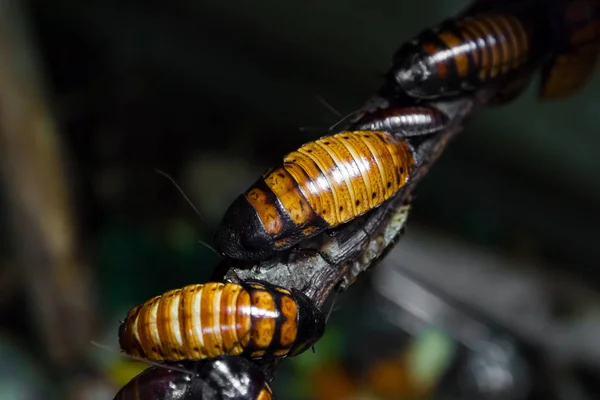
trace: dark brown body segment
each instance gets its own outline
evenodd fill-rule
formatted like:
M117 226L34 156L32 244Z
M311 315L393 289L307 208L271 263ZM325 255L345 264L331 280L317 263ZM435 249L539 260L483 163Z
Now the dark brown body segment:
M147 369L135 377L118 392L114 398L114 400L177 400L188 400L186 396L189 391L192 379L192 375L181 372L155 366Z
M595 70L600 50L600 0L566 0L553 29L559 34L555 42L560 42L562 47L543 68L540 89L540 98L545 99L550 99L567 97L583 88L591 78Z
M225 356L205 361L195 365L190 365L190 370L186 373L186 366L178 363L175 370L166 365L162 367L154 366L147 369L135 377L117 393L113 400L257 400L271 400L275 398L262 370L250 361L244 358L235 356Z
M442 130L446 126L448 119L446 115L435 108L428 106L398 106L394 107L381 108L365 114L355 125L356 129L365 130L372 130L388 132L401 137L410 137L423 135L433 133Z
M391 73L399 87L414 98L436 98L447 95L454 95L474 89L491 80L502 77L524 65L530 56L531 36L526 25L516 16L506 13L485 13L446 21L437 28L428 30L422 33L411 43L401 48L396 54Z

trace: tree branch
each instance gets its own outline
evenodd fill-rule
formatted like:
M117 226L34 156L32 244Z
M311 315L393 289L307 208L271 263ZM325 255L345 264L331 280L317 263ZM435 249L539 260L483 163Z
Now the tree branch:
M283 252L268 260L254 263L225 259L217 267L213 279L235 280L236 278L261 280L280 286L303 290L320 308L334 289L346 290L354 283L359 275L367 270L383 257L401 237L405 227L412 192L420 180L425 177L430 168L441 154L452 137L462 129L463 122L489 101L495 92L494 88L485 88L473 96L428 104L446 113L449 117L449 123L444 130L415 145L417 157L417 166L411 181L393 198L376 209L344 225L332 234L325 233L302 243L300 248L291 252ZM383 104L387 101L382 97L376 96L368 104L376 103ZM402 100L402 104L408 106L414 105L412 101Z

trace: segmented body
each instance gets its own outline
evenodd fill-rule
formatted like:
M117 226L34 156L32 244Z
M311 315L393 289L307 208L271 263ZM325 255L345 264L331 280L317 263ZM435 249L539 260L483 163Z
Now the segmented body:
M394 195L408 182L416 162L411 145L397 136L381 131L358 130L338 133L308 143L285 156L282 164L272 168L230 206L216 232L215 241L220 251L232 258L249 259L264 258L273 252L288 249L303 240L345 223L377 207Z
M261 358L266 356L281 357L299 354L321 337L324 329L323 316L307 297L298 291L292 291L265 283L249 281L241 284L227 283L209 283L189 286L164 293L130 310L119 331L119 340L122 351L132 356L157 361L201 360L214 358L224 355L243 355L252 358Z
M400 88L411 96L419 98L437 98L442 96L459 94L465 91L474 90L484 83L507 74L525 64L530 56L531 46L531 35L526 24L513 14L493 13L486 13L477 15L462 17L444 22L437 28L424 31L412 42L404 46L396 53L391 71L391 75Z
M550 60L543 66L540 88L540 98L545 99L561 98L569 96L583 88L590 80L596 68L600 51L600 0L563 0L562 8L557 13L553 28L554 35L551 39L557 49Z
M135 377L117 393L113 400L273 400L274 396L271 388L267 382L264 373L250 361L242 357L226 356L204 362L196 374L186 373L181 370L171 370L167 367L151 367ZM179 369L183 368L183 365L176 365Z
M360 130L368 130L383 131L406 137L418 136L435 132L443 129L446 125L448 121L448 117L440 111L432 107L424 106L411 106L403 107L399 106L393 107L381 108L365 114L353 127Z

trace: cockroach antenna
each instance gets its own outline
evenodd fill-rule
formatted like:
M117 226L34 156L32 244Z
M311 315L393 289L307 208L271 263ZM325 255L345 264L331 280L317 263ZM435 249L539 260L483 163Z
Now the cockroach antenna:
M342 114L332 105L328 102L322 97L318 95L315 95L315 98L324 106L328 109L339 118L342 118Z
M203 245L209 249L213 252L219 257L222 258L223 256L222 254L218 252L215 248L208 244L206 241L199 239L198 242L199 243Z
M353 111L345 116L341 117L341 119L330 127L328 130L328 131L332 131L338 126L344 122L350 119L357 114L363 112L363 108L361 108L354 111Z
M318 95L314 95L315 99L331 112L338 118L342 118L342 114L332 105L326 100L322 97ZM297 129L301 132L313 132L311 131L320 132L318 131L324 132L327 128L320 126L302 126Z
M354 111L347 115L343 116L341 112L340 112L332 105L326 100L320 96L315 94L315 98L323 105L339 118L341 119L333 125L328 129L328 131L332 131L334 129L342 123L350 118L363 109L359 109Z
M325 319L325 323L327 323L334 309L334 307L337 301L337 298L340 292L340 290L335 290L334 296Z
M186 201L192 208L202 221L208 224L207 220L205 219L182 189L170 175L163 171L155 168L155 172L163 176L169 180L175 187L180 193Z
M202 215L182 189L175 181L170 175L163 171L155 168L155 172L163 176L169 180L175 187L180 193L186 201L192 208L199 217L204 223L208 225L207 221ZM199 243L201 243L220 257L222 256L217 250L206 242L199 239Z

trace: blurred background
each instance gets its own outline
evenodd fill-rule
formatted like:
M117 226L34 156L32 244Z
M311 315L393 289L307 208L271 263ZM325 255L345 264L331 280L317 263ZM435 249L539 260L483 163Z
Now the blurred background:
M119 388L147 366L118 356L117 325L130 307L166 290L208 280L219 258L200 241L211 242L211 233L228 204L283 154L320 135L343 115L360 107L378 89L395 48L421 30L457 13L468 1L303 1L269 2L65 0L24 2L0 0L0 355L0 399L111 399ZM541 103L536 100L537 80L522 97L507 106L487 110L473 118L418 187L406 237L374 272L340 297L325 336L312 351L285 363L273 386L279 399L593 399L600 371L600 302L598 298L600 252L599 239L600 160L595 149L600 146L600 74L582 91L568 100ZM179 183L203 216L198 216L169 181L154 170L164 170ZM92 340L105 344L113 350L93 347Z

